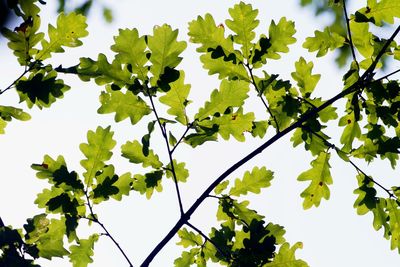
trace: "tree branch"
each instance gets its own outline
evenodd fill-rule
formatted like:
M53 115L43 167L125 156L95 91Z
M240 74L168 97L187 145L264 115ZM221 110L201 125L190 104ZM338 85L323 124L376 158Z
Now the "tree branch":
M384 76L374 80L374 82L378 82L388 78L389 77L399 72L400 72L400 69L397 69L397 70L390 73Z
M193 126L194 122L192 122L188 124L186 129L185 131L175 145L171 150L171 154L173 154L175 150L178 146L183 140L188 132L191 128Z
M301 127L304 122L316 115L321 111L345 96L354 92L366 86L372 79L375 68L378 62L385 52L388 47L400 30L400 26L399 26L392 35L386 42L382 49L368 69L363 74L356 82L347 88L328 100L318 107L307 112L295 122L288 127L277 133L256 149L244 157L229 168L211 183L209 186L180 218L177 222L167 234L155 247L146 258L141 265L143 267L148 266L161 249L170 241L181 227L189 220L191 216L209 195L215 187L219 184L232 173L281 138L296 128Z
M178 183L178 179L177 179L173 160L172 156L172 152L169 145L168 137L166 132L165 125L162 124L158 115L153 99L148 89L147 91L151 104L152 108L157 120L159 126L166 144L168 154L171 167L171 171L173 176L173 179L178 200L178 201L181 217L184 213L184 211L180 192Z

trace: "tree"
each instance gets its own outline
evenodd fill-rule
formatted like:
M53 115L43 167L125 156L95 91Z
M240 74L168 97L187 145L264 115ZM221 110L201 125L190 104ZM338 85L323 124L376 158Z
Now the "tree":
M122 157L137 166L134 173L120 173L110 160L116 143L110 126L89 130L86 142L81 144L83 172L72 171L64 158L45 155L41 163L31 164L38 177L51 184L37 195L35 202L44 212L32 217L20 230L1 221L1 263L6 266L13 264L34 266L33 259L40 258L67 257L74 266L85 266L92 261L93 247L101 235L81 236L79 230L86 223L99 226L131 266L131 260L96 212L99 205L112 199L121 200L134 191L150 198L170 181L174 186L180 216L175 225L141 264L146 267L173 236L178 235L185 250L175 262L175 266L204 265L208 260L234 266L308 266L305 262L295 258L295 251L303 245L285 242L283 227L267 221L264 216L249 207L248 193L257 193L269 186L274 173L263 166L254 166L234 181L227 179L233 172L289 133L294 146L302 145L312 156L311 167L298 176L298 181L309 181L302 195L304 208L318 207L323 199L329 199L331 182L330 160L335 154L357 170L359 186L355 191L357 198L354 204L358 214L373 213L375 230L383 229L385 238L390 239L392 249L399 249L398 208L399 186L385 187L361 168L356 159L360 158L368 162L378 157L385 159L395 168L399 150L399 83L392 78L399 70L384 71L380 77L375 73L385 64L391 66L399 59L399 47L394 40L400 29L395 27L389 36L369 30L372 24L379 27L394 23L400 12L400 1L369 1L353 14L347 14L346 2L338 1L324 8L333 10L344 17L305 40L303 47L320 58L331 50L340 49L338 64L345 65L347 54L351 57L342 87L328 100L313 96L320 77L313 69L314 63L301 57L296 61L290 80L280 78L283 74L268 73L264 68L273 60L279 60L295 41L295 23L285 18L270 23L267 33L256 35L258 9L241 2L229 8L230 19L219 25L210 14L199 16L189 23L189 40L196 45L204 68L221 81L219 87L211 92L210 98L193 115L188 112L189 105L195 105L196 100L189 100L190 85L185 82L185 71L179 68L187 43L178 37L178 31L166 24L154 27L152 34L141 35L137 29L120 29L111 48L114 58L101 53L95 59L82 56L76 66L65 66L48 62L57 53L64 52L64 47L78 47L88 33L85 16L77 13L60 13L55 26L48 26L48 37L39 31L42 2L25 0L11 7L23 21L14 29L4 29L3 33L24 71L11 85L1 90L1 94L14 90L28 107L49 108L71 88L57 77L66 74L76 75L83 81L93 80L104 88L100 95L99 114L113 114L116 122L129 120L133 128L146 121L148 131L121 144ZM216 178L189 208L185 210L181 195L182 184L190 179L187 163L174 155L185 144L198 150L212 141L233 139L244 142L246 138L262 138L263 143ZM221 222L207 233L189 220L206 199L218 201L217 219ZM31 116L18 107L1 106L0 130L4 132L6 124L11 119L26 120ZM250 97L258 101L267 114L255 114ZM329 126L342 133L338 141L332 141L328 135ZM331 106L340 99L346 104L338 110ZM331 125L331 121L336 121L342 129ZM156 138L164 142L162 150Z

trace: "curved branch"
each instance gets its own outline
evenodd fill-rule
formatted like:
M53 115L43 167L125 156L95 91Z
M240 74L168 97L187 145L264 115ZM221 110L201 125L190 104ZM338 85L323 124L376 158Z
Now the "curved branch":
M374 61L370 66L356 82L347 88L328 100L318 107L307 112L296 121L282 131L277 133L256 149L244 157L229 168L211 183L209 186L180 218L177 222L167 234L156 246L142 263L141 266L148 266L161 249L170 241L181 227L189 220L191 216L209 195L215 187L219 184L232 173L271 145L296 128L301 127L304 122L316 115L321 111L345 96L358 90L371 82L374 73L373 73L378 62L385 52L388 47L400 30L400 25L386 42L382 49L377 56Z

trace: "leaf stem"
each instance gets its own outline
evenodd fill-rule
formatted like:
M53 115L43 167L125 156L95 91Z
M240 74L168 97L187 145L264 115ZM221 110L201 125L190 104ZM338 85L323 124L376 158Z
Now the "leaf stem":
M178 180L176 176L175 168L172 156L172 152L168 141L168 137L166 131L165 125L162 124L158 115L153 99L149 90L147 90L148 94L154 114L155 114L157 121L161 131L166 144L168 154L171 167L171 171L173 176L173 179L178 200L181 217L184 213L184 211L180 192L178 182Z

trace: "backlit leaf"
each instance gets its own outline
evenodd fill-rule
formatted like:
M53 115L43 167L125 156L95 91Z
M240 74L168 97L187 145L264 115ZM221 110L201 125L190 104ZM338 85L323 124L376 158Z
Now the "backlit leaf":
M333 183L332 178L330 172L330 167L329 162L330 154L325 152L321 152L316 159L311 162L312 168L302 173L298 176L297 180L301 181L305 181L310 180L311 182L309 186L300 194L304 199L303 205L304 209L311 208L314 204L314 206L318 207L322 198L329 199L330 193L328 186Z
M247 94L249 90L249 84L246 82L237 80L231 81L223 80L220 85L220 88L215 90L211 93L210 100L205 103L204 107L200 108L198 113L194 117L200 120L205 118L218 112L219 113L223 114L228 107L239 107L243 105L244 101L248 96Z
M378 26L382 26L385 22L390 24L394 24L394 18L400 18L400 2L396 0L367 0L367 7L363 8L357 12L361 14L366 18L371 21Z
M346 152L350 152L352 149L352 145L355 138L360 138L361 134L361 130L359 125L354 116L354 112L351 113L343 117L339 120L339 126L345 126L345 127L341 136L340 141L343 145L344 145L342 149Z
M306 62L304 58L300 57L299 61L295 62L295 65L296 71L291 73L292 78L297 81L297 85L300 89L302 96L308 98L314 90L321 76L320 74L311 74L313 66L314 66L312 62Z
M116 113L114 118L117 123L129 117L132 125L136 124L138 122L146 115L150 114L151 110L149 106L139 96L135 95L130 91L127 91L124 93L120 91L115 91L110 88L110 86L107 86L107 91L103 91L100 96L101 107L96 111L100 114Z
M57 19L57 27L52 26L54 25L49 24L48 32L50 41L42 40L42 49L37 53L35 58L38 60L43 60L50 57L53 52L59 53L60 52L64 52L63 46L72 47L76 47L82 45L80 38L84 37L88 35L86 20L86 16L72 12L68 14L61 13Z
M185 167L186 164L183 162L179 163L174 159L173 161L175 174L178 182L186 182L186 181L189 176L189 172ZM173 174L171 164L168 164L166 168L167 169L166 174L167 178L173 178Z
M33 72L28 78L24 77L19 80L16 85L16 88L20 98L20 102L26 102L28 107L31 108L35 105L40 109L50 107L57 99L62 98L65 92L71 88L69 86L64 84L63 80L57 78L57 72L53 70L47 73L43 70L39 70L41 71Z
M96 130L96 132L88 131L87 136L88 143L81 143L80 148L81 152L85 155L86 159L81 160L80 164L87 171L82 174L85 178L85 184L90 185L97 172L103 168L105 164L105 161L107 161L111 158L112 154L111 150L113 149L116 143L113 137L113 133L110 126L103 128L99 126Z
M248 171L247 170L242 179L237 178L235 181L235 185L230 189L229 194L234 196L247 195L248 192L251 192L257 194L261 193L261 188L265 188L270 186L270 182L273 177L273 172L268 170L265 167L259 168L255 166L251 172Z
M148 59L145 52L147 47L144 36L139 37L138 29L119 29L119 35L114 37L115 44L111 46L111 50L117 53L116 57L121 63L126 64L130 64L133 73L137 75L137 77L143 81L147 80L147 74L148 70L145 65L148 61Z
M309 52L319 51L317 53L317 57L321 57L327 54L328 50L332 50L331 51L335 49L343 46L345 42L345 38L334 32L328 27L326 27L323 32L319 31L318 30L314 31L314 37L307 37L305 42L303 43L303 47L307 49L308 49Z
M186 42L182 41L177 41L178 30L172 30L170 26L166 24L160 26L155 26L153 29L153 35L148 37L148 48L150 49L151 53L149 60L152 64L150 68L150 71L154 76L150 79L152 86L156 86L159 79L162 74L164 74L166 68L174 68L180 63L183 58L178 56L186 49Z
M282 57L277 53L287 53L289 50L288 45L292 44L296 42L296 39L292 36L296 33L294 21L289 21L283 16L277 24L272 19L269 29L269 37L271 45L267 50L267 58L278 59Z
M178 235L181 240L176 244L179 245L180 245L186 248L190 246L200 246L204 243L200 234L197 234L191 231L189 231L185 228L183 228L178 231Z
M151 166L151 167L156 169L161 168L163 164L161 162L159 159L158 155L154 154L153 150L149 149L149 153L146 157L143 153L142 146L136 139L132 142L128 141L123 145L121 147L122 156L126 158L131 162L136 164L140 164L140 163L145 167Z
M238 62L234 62L230 60L226 60L222 57L213 58L212 53L213 52L209 52L199 57L202 63L203 63L203 67L208 70L208 75L218 74L218 78L221 80L225 78L228 78L232 80L239 79L250 82L250 79L246 70L244 66Z
M51 219L49 224L48 224L46 233L41 235L36 243L39 251L39 256L50 260L51 258L56 257L62 257L69 254L69 251L63 247L63 236L65 235L66 231L65 221L63 220Z
M99 236L97 234L93 234L87 239L81 239L78 241L78 245L72 245L70 246L70 250L71 252L69 256L70 260L74 267L84 267L88 266L88 264L93 262L92 256L94 255L93 248L94 250L94 243L97 242Z
M236 35L233 36L233 41L237 43L242 45L241 49L243 54L245 58L249 58L249 54L252 40L255 38L255 34L254 29L258 26L259 22L256 18L258 14L258 10L253 9L251 5L241 2L238 4L234 5L234 7L229 9L229 13L233 20L226 20L226 24Z
M309 266L306 262L302 261L304 260L296 259L295 254L296 250L303 247L303 244L300 242L295 243L291 248L290 244L286 242L286 243L282 244L280 248L278 253L276 253L274 258L273 258L272 262L266 264L265 267L307 267Z
M148 173L144 175L139 174L135 175L134 176L133 182L132 186L134 190L139 192L141 194L146 194L146 199L150 199L154 191L154 189L159 192L161 192L163 188L162 187L161 182L163 174L164 174L163 171L153 171L155 172Z
M183 71L180 71L180 75L178 80L169 84L171 89L159 98L160 102L168 106L169 106L168 113L175 116L175 119L179 122L185 125L188 124L188 121L186 113L186 107L189 102L187 98L189 94L190 88L190 84L184 84L185 75Z

